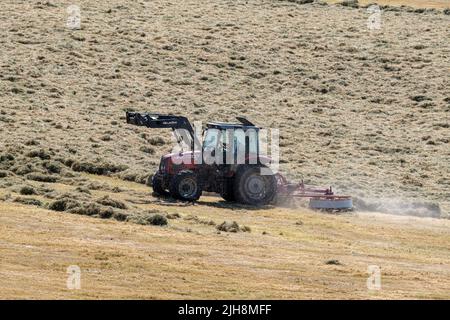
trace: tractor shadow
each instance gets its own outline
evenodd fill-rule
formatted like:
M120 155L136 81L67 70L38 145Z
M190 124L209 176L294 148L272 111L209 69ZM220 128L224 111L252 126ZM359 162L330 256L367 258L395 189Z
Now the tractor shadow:
M170 206L185 207L197 205L199 206L219 208L220 209L227 209L236 211L261 210L269 210L277 207L273 205L259 206L254 206L241 204L233 202L229 202L224 200L218 200L221 198L217 197L218 201L210 202L212 201L201 201L201 200L193 202L186 202L175 199L169 196L158 196L154 195L157 199L149 202L164 206Z
M217 202L199 201L196 202L197 206L198 205L217 208L221 209L225 209L241 211L241 210L245 211L252 210L269 210L275 208L275 206L271 205L261 206L257 206L245 205L233 202L230 202L222 200L218 200Z

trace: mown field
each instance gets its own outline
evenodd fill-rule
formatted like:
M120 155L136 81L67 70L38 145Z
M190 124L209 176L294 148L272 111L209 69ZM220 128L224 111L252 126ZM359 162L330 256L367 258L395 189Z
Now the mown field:
M444 9L449 8L450 4L447 0L380 0L376 1L364 0L360 0L357 2L361 5L369 5L373 4L393 6L407 6L415 8L431 8ZM336 0L327 0L326 2L334 4L338 3L342 3L342 1Z
M445 2L383 1L383 5L407 4L412 7L383 6L381 30L367 30L368 11L362 7L268 0L232 1L126 1L122 0L78 1L81 11L81 30L71 30L66 27L68 1L5 1L0 6L0 298L448 298L450 279L448 243L450 239L450 164L449 17ZM124 110L184 114L194 121L231 121L240 114L262 126L281 130L281 170L293 179L304 178L307 183L333 185L339 192L353 195L358 211L337 215L312 212L303 207L295 208L266 207L257 209L228 203L209 195L193 206L153 197L145 183L157 167L161 155L171 150L174 144L168 130L151 130L125 125ZM382 270L382 291L369 291L366 285L368 265L379 265ZM78 265L82 271L82 290L66 290L67 266ZM445 218L439 219L413 217L409 214Z
M24 153L40 149L53 149L59 157L129 167L123 174L148 175L154 171L161 154L173 148L170 131L133 128L124 123L124 109L187 115L193 121L232 121L236 115L243 115L262 126L281 130L281 169L290 176L316 184L334 185L339 190L369 201L386 198L400 202L425 201L440 204L443 216L449 213L449 78L448 16L441 10L419 12L393 7L386 8L382 15L382 29L374 32L367 30L367 9L335 5L301 4L284 1L184 1L182 5L160 1L125 2L127 1L80 1L82 30L70 30L66 28L68 2L4 1L1 5L2 25L1 88L1 145L4 152Z
M340 298L359 299L438 299L449 298L450 258L448 247L450 221L429 218L405 217L372 213L356 213L341 215L329 215L305 210L281 208L254 209L229 205L213 197L206 197L196 205L185 206L173 204L163 205L149 193L148 188L136 183L102 176L85 176L90 180L99 183L102 188L91 192L93 197L101 198L112 189L119 187L122 191L114 195L115 201L127 203L129 213L142 210L170 217L166 226L139 224L134 221L123 222L80 215L57 212L10 202L0 202L0 285L2 298L100 299L113 298L178 299L188 298L269 299L336 299ZM76 265L81 268L81 290L67 290L67 266ZM381 290L367 290L368 265L378 265L381 269ZM219 231L218 227L225 221L238 223L240 230ZM59 184L53 188L66 190L74 187Z

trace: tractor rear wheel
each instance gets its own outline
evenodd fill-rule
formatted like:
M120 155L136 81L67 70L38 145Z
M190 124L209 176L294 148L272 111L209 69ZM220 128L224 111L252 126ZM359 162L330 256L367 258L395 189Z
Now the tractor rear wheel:
M169 191L171 196L177 199L185 201L195 201L199 199L201 195L202 191L197 175L193 172L189 170L183 170L176 174L172 179L170 183Z
M252 166L245 166L239 169L235 176L234 187L234 195L237 201L244 204L259 206L270 204L275 199L277 188L277 184L275 176L272 174L264 175L260 174L262 169L271 170L264 166L258 166L254 165Z
M158 195L163 196L167 196L169 193L163 188L162 183L162 176L158 172L154 172L156 173L151 177L151 182L150 180L147 184L152 186L152 188L155 194Z

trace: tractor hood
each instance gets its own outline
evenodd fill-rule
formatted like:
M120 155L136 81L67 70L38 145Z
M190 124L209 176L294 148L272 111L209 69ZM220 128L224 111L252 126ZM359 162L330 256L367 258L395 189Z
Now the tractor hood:
M163 161L167 161L169 158L173 164L193 164L192 161L192 156L194 156L194 163L201 163L202 156L201 158L202 152L200 151L184 151L182 152L166 154L162 158Z

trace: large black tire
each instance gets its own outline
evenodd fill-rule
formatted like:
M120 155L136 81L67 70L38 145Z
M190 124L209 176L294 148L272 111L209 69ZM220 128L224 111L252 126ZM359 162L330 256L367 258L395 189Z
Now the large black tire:
M195 201L199 199L202 193L201 184L200 186L199 180L196 174L189 170L183 170L176 174L172 179L169 187L170 195L175 198L184 201Z
M233 202L236 200L234 194L234 189L233 180L230 179L225 182L225 186L223 191L222 191L221 195L223 199L229 202Z
M273 174L265 175L261 175L261 169L269 170L267 167L255 165L247 165L242 167L237 171L234 182L234 195L237 202L244 204L256 206L261 206L270 204L275 199L277 188L277 184L275 176Z
M153 191L156 195L163 196L168 196L169 194L162 186L162 177L157 171L151 178L151 184Z

